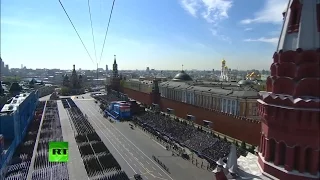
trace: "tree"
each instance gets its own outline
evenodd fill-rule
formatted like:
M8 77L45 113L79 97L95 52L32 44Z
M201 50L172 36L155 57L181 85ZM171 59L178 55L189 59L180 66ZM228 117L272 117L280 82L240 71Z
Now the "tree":
M238 141L236 141L235 144L238 148L239 146Z
M60 91L61 93L61 95L68 95L70 92L69 88L65 87L62 87Z
M225 135L224 137L224 141L227 142L229 141L227 139Z
M254 153L255 149L255 146L253 145L252 144L249 150L250 152L254 154L255 152Z
M246 150L246 143L243 141L242 140L241 147L243 150Z

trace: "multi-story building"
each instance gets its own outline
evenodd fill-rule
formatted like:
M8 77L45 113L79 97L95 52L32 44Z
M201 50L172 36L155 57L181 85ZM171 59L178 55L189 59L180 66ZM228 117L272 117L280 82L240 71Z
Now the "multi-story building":
M0 133L5 140L4 147L0 147L4 150L0 154L0 176L2 176L3 171L11 158L16 148L23 139L27 131L28 125L34 116L35 110L38 103L39 95L38 91L32 91L34 92L20 94L13 97L10 103L5 104L1 110L0 115Z

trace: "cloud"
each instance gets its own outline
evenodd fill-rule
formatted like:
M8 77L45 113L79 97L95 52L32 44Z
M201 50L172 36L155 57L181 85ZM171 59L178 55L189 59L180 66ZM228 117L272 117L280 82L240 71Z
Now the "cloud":
M197 15L198 8L200 7L199 4L200 3L196 0L182 0L181 3L183 8L193 16L196 17Z
M207 22L212 23L217 23L222 20L228 18L228 12L229 10L232 6L232 1L228 0L202 0L202 1L204 4L206 10L202 14L203 17Z
M266 0L266 1L262 9L254 14L254 18L250 18L246 19L240 21L241 24L264 23L269 23L278 24L282 24L283 20L282 12L284 11L288 4L288 0Z
M246 39L243 41L248 42L260 42L269 43L275 45L278 43L279 38L275 37L270 38L260 37L262 38L254 39Z
M252 31L254 29L250 28L245 28L244 31Z
M190 14L195 17L197 17L199 13L202 17L204 19L209 23L215 24L216 25L222 20L228 18L228 13L229 9L232 7L232 1L230 0L180 0L182 7Z
M188 13L194 17L198 17L198 15L202 15L200 16L207 22L215 28L210 30L213 36L218 37L222 40L226 41L231 42L229 38L224 35L219 34L218 30L219 24L221 21L228 18L228 12L232 6L233 5L231 0L180 0L180 2L182 6Z
M210 29L211 32L213 36L217 37L222 40L228 42L230 45L232 43L230 38L224 35L219 34L217 30L213 29Z

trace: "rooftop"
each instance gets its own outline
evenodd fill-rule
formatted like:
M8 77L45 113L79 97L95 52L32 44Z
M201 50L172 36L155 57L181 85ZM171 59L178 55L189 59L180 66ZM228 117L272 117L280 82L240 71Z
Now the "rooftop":
M30 93L22 93L24 94L15 95L17 96L13 97L11 101L10 102L10 103L4 105L2 109L1 108L1 113L15 112L13 111L17 110L17 106L18 108L19 106L26 98L29 94Z
M194 82L196 81L190 82L184 82L166 81L168 82L163 82L158 85L161 87L165 87L177 89L182 89L190 91L195 91L210 94L217 94L227 96L236 97L247 98L251 98L255 99L258 97L258 93L259 91L249 86L242 86L235 82Z

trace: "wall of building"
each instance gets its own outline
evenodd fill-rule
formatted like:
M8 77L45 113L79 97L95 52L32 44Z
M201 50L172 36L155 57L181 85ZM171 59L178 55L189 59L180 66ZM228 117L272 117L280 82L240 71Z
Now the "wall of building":
M241 116L252 119L256 119L256 120L260 119L258 112L258 103L256 98L250 99L246 98L242 98L234 96L224 96L220 94L215 93L211 93L200 91L180 89L175 88L163 87L159 87L161 97L169 99L186 103L192 105L207 109L212 110L220 111L226 113L236 116Z
M129 80L127 81L121 81L121 86L126 88L138 91L145 93L151 93L152 89L152 84L151 82L153 81L143 81L133 80Z
M122 91L123 93L128 95L128 97L133 99L144 104L146 104L151 105L152 103L152 99L151 94L145 93L135 90L127 88L122 88Z
M222 113L217 111L211 110L180 102L161 97L160 101L160 105L163 112L168 108L174 109L176 115L182 118L186 118L187 114L190 114L196 116L197 122L198 124L202 124L202 120L209 120L213 122L213 126L214 130L235 138L246 142L255 145L259 145L260 137L260 129L261 129L259 121L246 120L242 120L239 116L237 119L235 116L228 114ZM142 103L150 105L152 104L151 94L144 93L134 90L127 88L122 88L123 93L127 94L131 98L136 100Z
M0 152L2 156L0 156L0 167L3 167L0 171L0 177L3 172L5 166L12 157L12 156L15 151L16 147L20 144L24 137L26 133L29 124L34 116L36 108L37 104L38 106L38 101L39 95L38 91L34 91L29 94L29 95L19 106L19 111L15 111L15 112L9 115L5 115L0 117L0 134L3 134L5 140L10 144L7 150L6 149L6 153Z
M260 119L258 111L258 103L256 99L244 99L240 100L240 111L239 116L241 116L253 119Z

